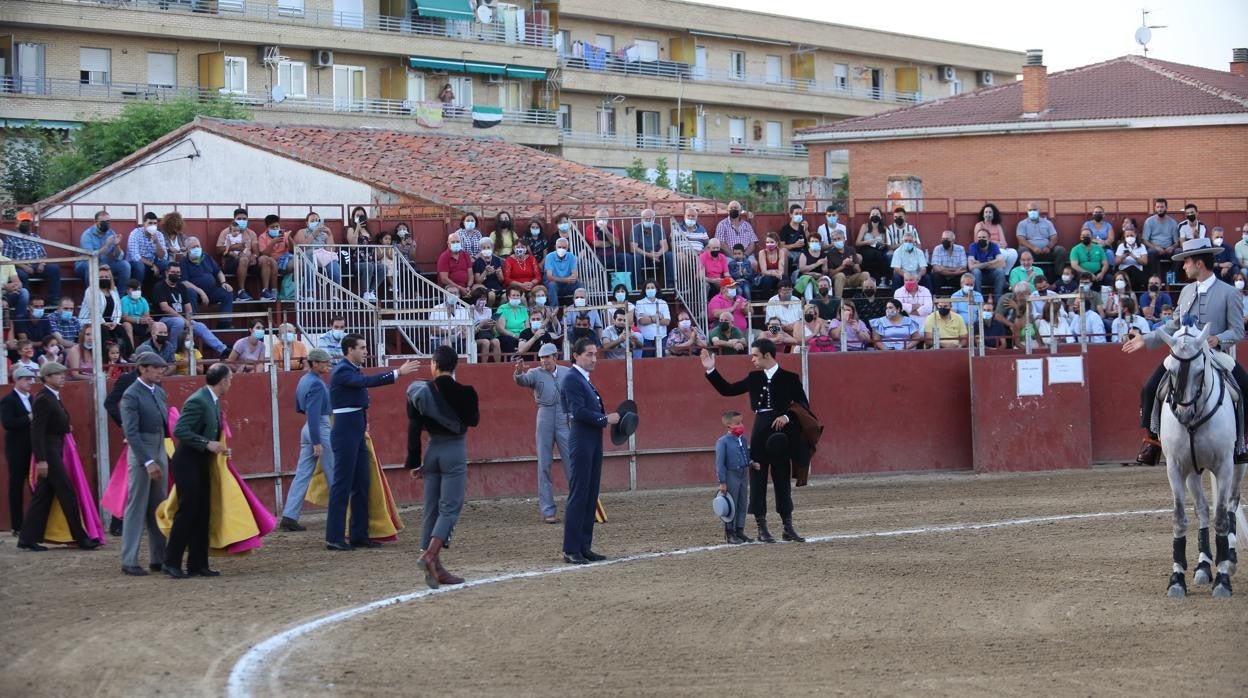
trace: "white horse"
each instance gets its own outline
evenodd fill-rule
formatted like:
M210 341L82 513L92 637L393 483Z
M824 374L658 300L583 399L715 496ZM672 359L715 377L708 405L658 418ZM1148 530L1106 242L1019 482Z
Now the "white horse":
M1185 490L1191 489L1201 519L1200 556L1194 582L1208 585L1210 572L1207 512L1201 481L1202 470L1210 471L1217 483L1214 519L1217 571L1212 592L1214 597L1230 597L1233 568L1228 538L1231 528L1231 503L1237 499L1244 468L1234 466L1234 453L1237 436L1236 415L1231 393L1233 382L1228 371L1223 371L1222 360L1208 345L1209 328L1207 324L1198 334L1191 326L1184 326L1172 336L1161 330L1161 337L1170 348L1170 355L1164 360L1170 391L1161 413L1159 434L1174 502L1173 568L1167 594L1172 597L1186 597L1186 533Z

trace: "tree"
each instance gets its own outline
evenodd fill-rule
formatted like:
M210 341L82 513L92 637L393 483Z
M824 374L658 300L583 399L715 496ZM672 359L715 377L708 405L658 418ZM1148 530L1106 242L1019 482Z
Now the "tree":
M696 179L691 171L677 172L676 190L681 193L688 194L696 194Z
M640 157L635 157L626 169L626 176L632 179L645 182L649 182L647 175L646 169L644 164Z
M663 157L658 157L655 164L656 174L653 184L671 190L672 184L668 172L667 160Z
M200 99L185 97L162 103L138 103L127 105L115 119L88 121L63 144L51 136L9 138L5 145L5 166L0 175L0 185L22 204L47 197L70 186L97 171L129 155L201 115L229 119L249 119L250 111L229 99L214 96ZM15 160L11 153L21 156Z

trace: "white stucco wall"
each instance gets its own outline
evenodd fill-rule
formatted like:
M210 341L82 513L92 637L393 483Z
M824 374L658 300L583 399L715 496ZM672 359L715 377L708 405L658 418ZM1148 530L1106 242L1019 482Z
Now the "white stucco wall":
M375 200L375 191L368 185L203 131L192 131L186 137L150 154L134 166L74 195L69 201L75 204L74 216L80 218L97 208L96 204L120 204L114 214L130 217L134 210L152 210L159 214L172 208L161 204L216 204L207 215L229 217L233 208L241 204L318 204L327 205L366 204ZM71 215L67 207L44 211L43 217L58 218ZM197 214L180 205L178 209L191 216ZM281 215L291 215L284 207ZM197 150L198 156L188 159Z

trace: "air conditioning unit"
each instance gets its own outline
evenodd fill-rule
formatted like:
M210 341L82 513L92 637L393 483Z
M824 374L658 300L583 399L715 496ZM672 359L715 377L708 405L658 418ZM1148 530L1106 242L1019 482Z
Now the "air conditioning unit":
M957 79L956 70L953 66L939 66L938 71L941 82L952 82Z
M313 57L313 62L315 67L320 68L332 67L334 63L333 51L328 49L315 49Z
M994 74L990 71L979 71L979 84L982 86L992 86L994 83Z

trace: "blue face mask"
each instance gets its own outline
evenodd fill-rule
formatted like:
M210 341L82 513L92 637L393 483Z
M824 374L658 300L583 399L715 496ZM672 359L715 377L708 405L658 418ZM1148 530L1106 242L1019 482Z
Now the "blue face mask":
M335 340L341 341L345 335L345 330L335 329L330 329L330 336Z
M1036 210L1029 210L1027 215L1028 215L1029 220L1036 221L1039 217L1039 212Z
M543 323L539 320L535 321L531 321L530 326L532 330L536 331L542 328Z
M73 319L73 312L69 310L61 310L60 315L61 319L67 321Z
M248 223L247 219L235 219L234 224L239 228L246 228Z
M320 220L315 220L307 222L307 228L310 230L316 230L320 224Z
M904 251L908 252L912 251L914 247L913 243L905 242L902 247Z
M36 319L40 319L44 316L45 310L42 308L32 308L30 312L32 317Z
M280 237L281 233L280 229L272 229L267 232L271 238L275 238Z
M844 248L845 243L841 240L836 240L832 242L834 247L839 250Z
M561 232L565 232L569 231L571 227L570 223L566 222L562 222L557 225L557 229Z
M642 221L642 226L647 229L653 227L654 223L653 221Z
M195 248L190 250L188 254L190 259L197 262L202 258L203 254L202 248Z
M462 251L462 244L458 242L450 244L450 249L452 253L458 253Z
M644 291L647 298L652 299L657 296L657 290L652 288L648 288Z
M512 307L516 307L520 305L520 298L509 298L508 301Z
M264 330L254 330L252 333L252 337L257 340L263 340L264 336Z

